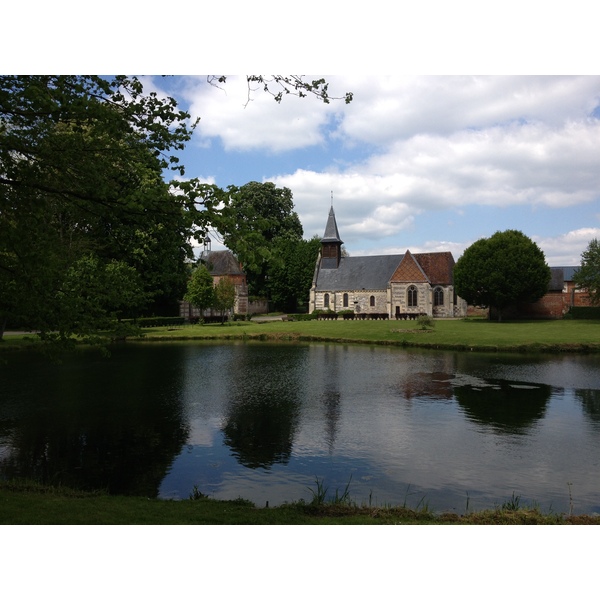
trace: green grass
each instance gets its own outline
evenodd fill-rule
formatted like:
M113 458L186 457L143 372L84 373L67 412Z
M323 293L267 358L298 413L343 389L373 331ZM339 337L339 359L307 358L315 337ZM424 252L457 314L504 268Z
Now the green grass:
M385 321L307 321L291 322L279 321L264 323L243 322L224 325L207 325L183 326L176 329L158 328L145 331L144 340L203 339L221 339L323 341L351 343L370 343L443 349L502 351L536 351L543 352L582 351L595 352L600 351L600 321L559 320L504 322L500 323L473 319L469 320L436 320L433 329L419 329L416 322L391 320Z
M444 349L498 351L517 351L560 352L571 351L600 352L600 320L541 320L535 321L493 322L481 319L460 320L436 320L434 327L421 330L415 321L315 321L235 322L223 325L190 325L145 329L141 339L151 341L186 340L263 340L318 341L352 343L368 343ZM25 336L6 335L0 347L25 347L36 339L32 334Z
M86 493L63 488L54 488L26 482L1 482L0 487L0 525L21 524L44 525L50 524L95 525L298 525L356 524L361 525L422 524L544 524L600 524L600 517L558 515L553 513L544 514L535 508L518 507L507 508L508 504L501 508L462 515L451 513L435 514L422 504L416 508L386 506L378 507L357 506L348 499L306 504L302 502L271 508L257 508L247 500L220 501L204 497L179 501L105 495L101 493Z

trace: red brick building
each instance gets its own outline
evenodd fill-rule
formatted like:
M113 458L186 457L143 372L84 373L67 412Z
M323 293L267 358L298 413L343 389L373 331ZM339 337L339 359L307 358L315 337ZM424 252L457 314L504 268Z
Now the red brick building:
M577 290L572 278L579 267L551 267L551 277L547 293L539 300L534 303L522 303L512 309L503 310L503 318L560 319L573 307L584 307L591 306L589 295L586 291ZM469 307L468 316L487 314L487 310L479 309L475 307Z

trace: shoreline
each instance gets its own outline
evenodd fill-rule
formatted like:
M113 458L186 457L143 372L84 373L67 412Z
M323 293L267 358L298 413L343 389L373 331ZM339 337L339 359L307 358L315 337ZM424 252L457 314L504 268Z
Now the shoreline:
M251 502L242 498L230 500L217 500L201 494L184 500L172 500L134 496L110 495L102 491L85 491L45 485L29 481L0 481L0 525L47 525L51 524L74 525L110 524L131 525L308 525L600 525L600 515L552 513L544 513L534 506L517 507L506 505L479 511L468 511L464 514L449 512L437 512L424 508L386 505L378 506L356 505L353 501L293 502L271 507L258 508Z

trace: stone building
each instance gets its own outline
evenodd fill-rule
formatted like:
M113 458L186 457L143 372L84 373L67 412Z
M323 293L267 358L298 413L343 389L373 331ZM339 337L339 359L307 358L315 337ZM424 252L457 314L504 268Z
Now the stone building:
M236 291L233 313L247 315L249 311L248 291L246 275L241 265L233 253L229 250L215 251L210 250L210 243L205 243L204 251L202 252L201 259L206 265L213 278L214 285L217 285L220 279L224 277L228 278L234 283ZM180 301L180 316L187 319L200 316L200 310L185 301ZM204 316L214 316L211 308L204 311Z
M412 254L408 249L404 255L392 255L353 257L342 256L341 248L343 243L340 237L333 207L329 213L310 293L309 310L352 311L357 314L377 314L386 318L409 318L422 314L443 318L466 316L467 304L455 294L453 280L454 258L450 252Z

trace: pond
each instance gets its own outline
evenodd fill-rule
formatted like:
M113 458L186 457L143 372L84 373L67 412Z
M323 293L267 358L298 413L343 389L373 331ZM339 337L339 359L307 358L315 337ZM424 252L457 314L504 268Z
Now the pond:
M310 499L325 487L329 498L347 492L354 502L375 505L391 504L460 512L493 508L515 499L522 505L537 505L542 511L600 514L600 357L579 355L542 356L410 350L377 346L279 343L197 343L125 344L112 348L109 359L96 352L77 352L57 364L33 353L4 353L0 367L0 476L26 478L85 489L104 489L112 493L177 499L188 498L194 489L217 499L248 498L260 506Z

